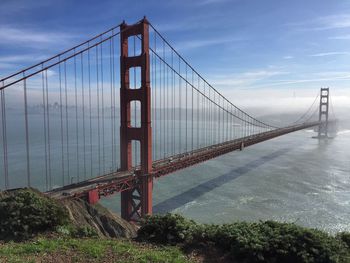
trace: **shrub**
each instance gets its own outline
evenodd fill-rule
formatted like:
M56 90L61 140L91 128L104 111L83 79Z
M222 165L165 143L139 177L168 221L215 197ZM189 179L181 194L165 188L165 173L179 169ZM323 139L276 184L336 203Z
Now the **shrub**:
M191 242L193 238L193 234L195 229L197 225L194 221L186 219L179 215L169 213L163 216L161 215L147 216L141 223L141 227L138 231L138 240L145 240L158 243L168 243L172 244L186 242Z
M70 225L61 225L56 228L56 232L62 235L71 237L73 238L98 237L96 230L91 227L85 226L75 227L77 226L72 225L68 224Z
M344 245L335 238L321 231L312 229L307 229L293 224L268 221L257 223L238 223L220 226L214 238L217 246L226 248L231 250L231 254L236 258L250 262L317 262L339 262L340 257L346 258L346 252Z
M338 234L337 233L337 238L338 238L343 242L350 248L350 233L348 232L342 232Z
M209 245L213 245L225 252L229 252L234 259L240 262L283 262L287 263L302 262L348 262L350 254L349 249L344 242L348 242L350 235L343 234L340 238L335 237L318 230L304 228L291 223L281 223L270 221L256 223L238 222L230 224L218 225L209 225L197 224L191 220L187 220L181 216L168 214L164 216L159 215L147 218L142 224L138 232L139 237L143 240L170 244L179 243L196 246L200 242ZM169 234L174 238L168 239Z
M87 226L81 226L83 227L78 227L72 232L71 236L76 238L89 237L98 237L98 235L95 229L92 228Z
M68 215L65 209L60 204L36 191L29 189L23 189L5 193L0 199L0 238L5 240L10 239L14 239L16 240L28 238L37 233L53 229L58 225L66 223L68 219Z

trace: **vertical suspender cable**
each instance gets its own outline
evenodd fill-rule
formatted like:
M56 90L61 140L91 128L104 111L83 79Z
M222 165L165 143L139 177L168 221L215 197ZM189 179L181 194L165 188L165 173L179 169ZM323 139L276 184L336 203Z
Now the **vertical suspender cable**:
M164 156L163 151L164 153L163 144L163 132L164 134L163 125L164 121L163 102L163 95L164 89L163 91L164 85L164 76L162 62L160 58L159 63L159 68L160 72L159 81L159 98L160 104L159 102L160 118L159 122L160 134L159 132L160 140L160 155L163 159Z
M80 171L79 152L79 136L78 113L78 107L77 88L77 73L76 56L74 56L74 82L75 100L75 120L76 124L75 122L76 142L76 149L77 167L77 175L76 173L77 178L77 182L81 181L80 180ZM75 49L74 52L75 54Z
M115 60L114 41L114 37L112 37L111 40L111 49L112 55L111 53L112 67L112 110L112 117L111 117L113 121L112 120L113 132L112 134L113 138L113 148L112 150L114 154L112 157L113 158L113 162L112 164L113 170L116 170L118 165L116 154L117 149L116 134L117 129L116 126L116 121L115 116L116 118L116 113L115 100L116 102L115 95L116 91L115 84ZM112 31L112 35L114 35L114 28Z
M46 110L46 105L45 86L45 82L44 71L42 71L42 92L44 115L44 128L45 154L45 177L46 191L49 190L48 177L48 167L47 148L47 129ZM43 68L43 65L42 66Z
M114 146L114 128L113 107L113 68L112 59L113 61L112 52L112 41L110 38L109 43L109 56L110 60L109 63L110 73L109 71L110 77L110 111L111 129L111 143L112 141L111 148L111 166L114 171L114 167L115 158L114 153L115 155Z
M188 107L187 103L188 97L188 88L187 90L188 84L187 86L188 81L187 76L188 78L187 73L188 75L187 63L186 65L185 74L186 78L186 82L185 84L186 90L186 94L185 98L186 101L185 116L186 114L185 119L186 119L185 122L185 136L186 144L185 142L186 148L186 153L188 150Z
M60 124L61 142L61 160L62 178L62 186L66 185L65 184L65 174L64 155L64 142L63 123L63 118L62 99L62 77L61 62L59 65L59 89L60 97L59 95L60 107ZM59 59L60 61L60 56Z
M163 126L163 158L165 158L166 150L166 125L165 127L166 121L166 113L165 109L166 97L166 72L165 68L166 66L164 62L163 63L163 99L162 97L163 105L162 109L163 111L163 120L162 118ZM165 62L165 43L163 40L163 59Z
M199 143L200 131L199 127L200 121L199 114L200 110L199 105L199 97L200 95L197 91L197 104L196 108L197 114L196 113L197 118L196 123L197 121L197 148L199 148ZM197 74L197 78L198 84L197 82L198 90L200 90L200 86L199 77Z
M52 177L51 164L51 152L50 133L50 119L49 102L48 89L49 91L48 83L48 79L47 70L45 71L46 83L46 94L47 112L47 130L48 134L47 138L48 144L48 162L49 180L49 186L51 190L52 188L52 180L51 175Z
M70 183L70 165L69 146L69 129L68 110L68 96L67 77L67 70L66 61L64 61L64 69L65 87L65 107L66 131L66 145L67 171L67 175L68 183Z
M207 144L207 129L206 124L207 126L206 113L207 112L206 105L206 98L204 97L202 97L202 102L203 110L202 117L203 115L202 122L202 127L204 135L203 138L203 143L205 147ZM205 96L207 96L206 93L206 85L204 81L203 84L203 88Z
M161 107L162 111L162 149L163 147L162 154L163 158L165 157L166 149L166 138L165 140L166 134L166 113L165 109L166 99L166 74L165 63L162 61L165 60L165 45L163 41L162 55L162 59L164 60L161 60L162 66L162 91L162 95L161 99L162 103Z
M8 163L7 146L7 131L6 112L6 106L5 91L3 88L0 92L1 96L1 112L2 134L3 153L4 171L4 181L5 189L9 189L8 167ZM6 85L5 84L4 80L2 83L2 86Z
M84 181L86 178L86 171L87 173L86 166L86 143L85 124L85 101L84 82L84 66L83 53L81 53L81 75L82 83L81 81L82 99L82 118L83 142L83 148L84 156L83 161Z
M215 91L212 91L213 95L213 100L214 101L210 103L211 107L211 122L212 128L211 126L212 136L212 144L215 144L216 142L216 132L218 119L216 115L216 108L215 104L213 102L214 102L216 102Z
M158 126L157 111L158 111L157 106L158 97L157 96L157 88L158 90L157 83L157 73L158 75L157 68L157 58L155 55L154 68L155 75L154 78L154 88L153 86L154 92L155 101L154 104L155 105L154 108L155 108L154 115L155 124L154 127L155 140L154 142L156 143L155 152L155 159L158 159L159 148L158 131ZM156 40L157 36L155 32L154 34L154 47L155 53L157 53L157 49Z
M218 94L218 106L216 106L217 114L217 118L218 122L216 134L217 134L217 139L216 143L220 143L220 139L221 129L220 130L221 120L220 118L221 114L221 108L219 107L220 103L220 97Z
M229 110L229 106L226 102L226 111L227 109L226 114L226 141L230 140L229 139L229 114L227 113L231 112Z
M97 119L98 131L97 129L98 135L98 171L100 175L101 173L101 149L100 130L100 107L99 88L99 61L98 46L96 46L96 74L97 82L96 80L97 98Z
M88 79L89 83L88 86L89 92L88 90L89 102L89 132L90 150L90 177L94 176L93 175L93 153L92 134L92 106L91 87L91 70L90 51L90 47L88 50Z
M191 114L191 149L193 152L194 148L194 141L193 143L194 137L194 87L193 89L194 85L194 73L192 69L192 77L191 86L192 90L191 88L192 93L191 98L192 102L191 111L192 109Z
M100 45L100 54L101 72L101 107L102 107L101 111L102 127L102 160L103 174L105 171L105 125L104 110L105 112L104 105L104 76L103 57L103 41ZM102 41L102 36L101 39Z
M24 79L23 82L24 100L24 106L25 124L25 131L26 149L26 153L27 171L27 186L29 187L31 186L30 169L30 160L29 143L29 139L28 120L28 115L27 96L27 86L26 79ZM23 72L23 77L25 77L24 73Z
M171 151L172 155L175 155L175 113L175 92L174 73L174 52L175 51L171 50L171 70L172 68L171 75Z
M182 87L181 86L181 78L180 76L178 77L179 81L179 115L179 149L179 153L181 153L183 148L182 147L182 113L182 108L181 101L182 103L181 91ZM181 61L179 56L178 58L178 66L179 74L181 74Z
M152 143L153 141L152 150L152 159L154 160L156 159L155 154L155 143L154 145L155 139L155 118L154 120L155 112L155 108L154 104L155 102L154 89L154 85L155 77L154 79L155 71L154 69L155 63L154 64L155 56L152 51L150 54L151 58L151 100L152 124ZM150 45L152 44L151 42Z
M171 114L170 109L171 107L169 103L170 103L170 97L169 99L171 87L171 82L169 74L169 68L167 65L167 72L166 70L167 79L167 83L166 87L167 91L167 112L167 118L166 122L167 126L167 154L168 156L171 150L171 139L170 141L171 135L170 125L169 121L171 120Z
M212 111L211 94L211 90L209 87L208 91L209 90L208 108L209 118L209 134L210 138L209 139L209 143L212 144L213 133L212 128Z

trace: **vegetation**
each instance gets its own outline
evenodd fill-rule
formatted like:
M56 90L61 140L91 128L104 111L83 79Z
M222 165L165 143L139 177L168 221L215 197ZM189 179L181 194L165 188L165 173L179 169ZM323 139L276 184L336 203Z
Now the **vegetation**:
M13 239L16 240L20 240L28 238L38 233L54 229L57 225L62 225L68 222L68 215L66 210L56 201L47 197L36 191L31 189L21 189L11 192L6 192L1 195L0 200L0 239L7 240Z
M149 245L136 243L129 240L103 239L85 238L80 239L68 238L59 238L39 238L33 241L18 243L10 242L0 245L0 262L18 263L33 262L122 262L128 262L132 263L139 262L172 262L176 263L185 262L190 262L178 247L164 247L166 246L157 247Z
M165 244L181 244L187 247L203 244L208 247L213 246L221 249L223 253L229 253L231 259L240 262L283 262L287 263L304 262L350 262L349 234L343 233L335 237L318 230L304 228L291 223L280 223L269 221L256 223L240 222L231 224L217 225L206 225L198 224L191 220L188 220L178 215L167 214L163 216L159 215L148 217L143 221L138 233L139 240Z
M97 231L96 233L95 229L85 226L77 227L73 225L69 224L65 225L63 225L59 226L55 229L57 233L61 235L62 236L74 238L97 238L98 236Z
M350 262L350 233L344 232L334 236L318 230L301 227L291 223L281 223L270 221L254 223L242 222L236 222L231 224L217 225L200 224L176 214L172 214L149 216L143 220L137 234L137 243L131 240L102 238L98 230L91 225L73 223L70 218L64 205L32 189L20 189L13 191L0 193L0 239L7 242L0 244L0 262L140 262L189 262L189 255L198 262L234 262L253 263L257 262L312 263L333 263Z
M346 243L349 248L350 246L350 233L348 232L342 232L338 234L337 237L337 238L341 239L344 243Z

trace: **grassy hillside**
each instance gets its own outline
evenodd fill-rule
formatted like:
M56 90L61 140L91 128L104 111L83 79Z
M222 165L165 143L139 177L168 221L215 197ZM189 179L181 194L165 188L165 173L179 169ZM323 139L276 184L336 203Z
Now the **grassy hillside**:
M119 240L92 238L82 238L78 239L72 238L55 238L43 237L30 241L18 243L11 242L0 245L0 262L18 263L41 262L62 262L66 263L75 262L128 262L132 263L139 262L191 262L178 247L157 246L148 245L140 243L136 243L129 240Z

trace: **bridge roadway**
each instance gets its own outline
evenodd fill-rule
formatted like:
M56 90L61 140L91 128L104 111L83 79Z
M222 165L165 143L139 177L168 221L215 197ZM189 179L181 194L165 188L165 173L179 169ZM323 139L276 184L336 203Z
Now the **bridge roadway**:
M309 122L276 129L245 137L206 147L193 151L177 155L153 162L153 177L160 177L172 173L176 171L208 160L236 150L243 150L243 148L280 136L293 132L320 125L320 122ZM117 171L91 179L77 183L72 184L46 192L46 194L54 198L61 199L79 197L88 199L89 192L94 191L98 191L99 196L107 196L119 192L134 188L134 186L138 184L138 177L139 167L135 167L135 169L130 171Z

